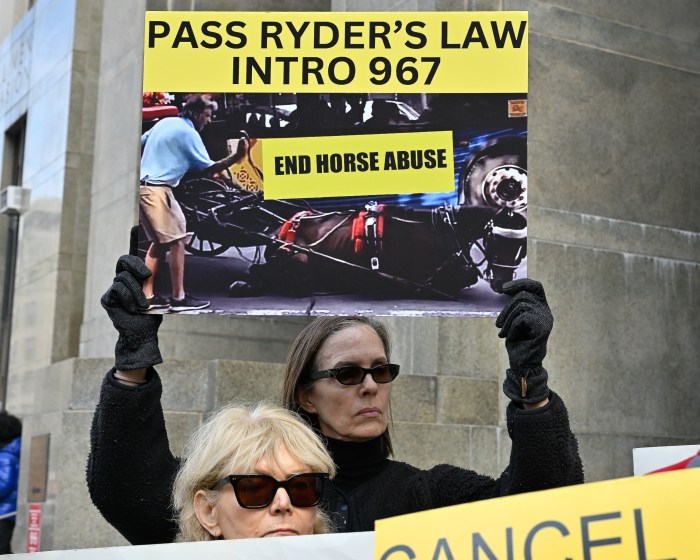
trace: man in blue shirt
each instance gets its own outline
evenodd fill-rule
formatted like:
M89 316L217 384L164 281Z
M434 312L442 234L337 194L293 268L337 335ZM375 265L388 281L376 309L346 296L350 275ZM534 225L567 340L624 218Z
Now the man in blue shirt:
M236 152L218 161L211 160L199 133L211 120L215 104L199 95L194 95L188 100L179 116L164 119L142 135L142 150L140 184L140 217L141 223L151 243L144 262L153 274L143 284L144 294L149 302L149 310L159 309L181 311L206 308L210 302L198 299L184 291L184 277L186 229L185 217L172 192L188 172L197 176L213 175L229 167L244 157L247 150L247 141L243 138L239 141ZM154 293L154 282L159 265L169 251L172 294L169 300Z

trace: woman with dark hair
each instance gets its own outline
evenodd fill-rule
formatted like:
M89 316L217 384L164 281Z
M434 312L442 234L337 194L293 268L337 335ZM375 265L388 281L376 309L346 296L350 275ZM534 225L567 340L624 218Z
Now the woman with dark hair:
M504 392L512 399L507 411L508 432L513 440L510 464L498 480L450 465L439 465L429 470L422 470L390 459L392 448L389 431L391 383L399 373L399 366L390 363L390 337L385 325L376 319L364 317L326 317L317 319L302 331L293 344L287 360L283 393L283 406L301 414L326 437L326 444L339 470L326 496L326 506L338 530L357 531L372 530L377 519L500 496L584 482L576 440L569 430L567 412L561 399L546 387L547 372L540 365L552 320L540 284L526 279L506 288L517 293L497 321L510 352L511 365L504 383ZM522 363L523 342L529 357Z
M390 362L390 338L383 323L366 317L330 317L316 319L299 334L288 355L283 394L283 406L298 412L322 434L337 467L336 478L328 485L323 504L337 531L373 531L376 519L489 498L584 482L576 438L570 431L567 411L562 400L547 387L547 372L542 365L553 321L541 284L526 278L504 286L504 292L512 297L495 322L508 350L510 365L502 388L511 401L507 409L507 425L512 444L510 464L497 479L451 465L438 465L426 471L388 458L392 452L389 430L391 383L399 373L399 366ZM120 335L116 348L116 367L107 374L93 423L87 475L91 498L106 519L134 544L168 542L174 538L175 529L168 501L178 461L169 450L160 400L161 382L152 366L161 362L156 335L161 316L137 313L148 306L139 285L150 273L141 260L126 255L119 260L115 282L101 300ZM148 500L143 499L143 488L149 488Z
M328 436L330 436L328 427L324 430L318 422L322 421L317 413L308 411L309 395L316 383L307 374L312 370L320 370L319 357L326 341L343 330L358 327L366 327L371 333L359 332L359 336L370 333L370 342L375 342L377 337L383 351L378 365L387 364L391 348L390 335L385 324L377 319L361 316L353 317L323 317L317 319L303 330L293 344L287 357L282 395L284 406L302 415L309 423ZM385 429L380 432L381 445L387 456L394 454L389 431ZM389 371L386 383L394 380L398 373L398 364L395 368L396 376ZM377 391L390 390L389 384L384 390L378 382ZM360 345L361 351L366 352L366 348ZM299 401L304 401L308 406L303 406ZM356 348L351 343L348 348ZM336 386L332 382L327 385ZM372 379L378 379L375 374ZM345 338L349 332L341 337Z

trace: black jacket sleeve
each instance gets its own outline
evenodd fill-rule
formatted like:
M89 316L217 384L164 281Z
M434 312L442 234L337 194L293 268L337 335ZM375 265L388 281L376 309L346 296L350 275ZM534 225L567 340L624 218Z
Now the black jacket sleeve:
M583 483L584 475L576 438L570 429L567 409L559 396L550 391L550 402L543 407L532 410L524 410L511 403L507 410L507 428L512 441L510 463L498 479L449 465L438 465L423 474L431 496L432 507L440 507L496 497Z
M173 517L171 498L173 482L180 463L170 451L160 399L162 388L159 377L153 368L149 368L146 384L136 387L125 386L113 379L114 369L107 373L102 385L99 402L96 408L91 429L91 448L87 466L87 484L92 501L107 521L111 524L132 544L151 544L173 542L177 527Z
M550 390L550 402L543 407L531 410L521 409L511 402L507 410L507 426L512 445L509 465L501 479L502 485L502 494L512 494L554 488L584 483L583 469L576 438L570 429L568 412L561 398Z

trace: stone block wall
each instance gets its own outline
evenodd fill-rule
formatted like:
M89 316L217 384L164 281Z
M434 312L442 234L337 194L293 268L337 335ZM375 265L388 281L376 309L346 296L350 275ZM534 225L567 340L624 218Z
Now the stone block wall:
M16 321L8 402L25 420L25 436L51 432L49 496L45 509L44 549L114 545L124 543L90 505L83 479L89 425L102 374L110 366L115 334L98 301L111 280L115 259L126 250L129 228L137 221L137 179L142 40L141 15L146 9L433 10L529 10L529 274L543 282L556 319L546 364L552 388L564 397L580 444L588 481L632 475L633 447L698 443L700 427L694 395L700 369L698 301L700 273L698 158L700 139L700 58L700 15L695 0L595 2L591 0L445 0L270 2L124 0L120 2L78 2L76 19L61 26L70 30L96 25L75 40L77 54L68 61L58 47L42 56L35 49L31 72L50 78L52 95L38 87L31 95L38 115L52 116L60 102L71 110L70 130L34 129L28 175L35 180L37 204L24 222ZM396 457L422 467L448 461L496 476L508 462L509 442L504 427L505 400L499 386L508 361L492 319L388 318L394 337L393 359L403 365L393 399ZM212 407L233 398L256 399L276 394L288 345L309 319L294 317L167 317L161 329L166 416L174 450ZM48 18L64 0L37 0L35 9L12 30L16 38ZM16 550L23 550L26 533L26 464L22 464ZM29 92L2 106L7 126L29 106ZM94 129L91 133L88 95L95 95ZM47 155L68 153L63 164ZM99 53L99 70L89 57Z
M41 550L116 546L128 544L101 516L89 498L85 478L85 470L89 449L89 431L102 380L112 363L110 359L69 359L26 375L18 388L24 394L36 396L24 405L32 412L25 417L22 454L28 460L32 437L47 434L50 438L46 501L42 505ZM392 400L393 423L392 434L397 459L425 468L444 462L470 468L496 477L507 464L508 436L498 423L496 383L425 375L402 374L396 379ZM223 360L167 360L157 368L163 384L163 405L171 450L179 456L188 436L213 409L232 401L278 401L282 386L283 364ZM14 550L24 550L27 531L29 461L24 459L21 464L17 526L14 538ZM465 394L489 397L462 404L463 418L439 418L441 394L452 392L456 380ZM475 384L475 391L467 390L470 384Z

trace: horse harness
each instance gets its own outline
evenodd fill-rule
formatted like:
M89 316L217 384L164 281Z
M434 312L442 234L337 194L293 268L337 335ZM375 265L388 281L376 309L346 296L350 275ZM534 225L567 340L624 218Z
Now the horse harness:
M296 235L302 218L313 214L313 211L305 211L298 212L284 222L277 235L280 240L286 244L294 244L296 241ZM282 248L289 250L286 246Z
M352 219L350 231L351 240L354 244L354 252L358 255L365 255L369 260L369 269L379 272L380 266L380 258L384 249L383 243L385 220L385 205L371 201L366 205L364 210L350 213L323 236L307 246L311 248L318 245L334 233L349 220ZM443 205L433 209L431 213L431 226L438 245L448 248L452 257L464 255L455 227L457 223L454 207L447 205ZM277 236L284 245L280 248L293 253L296 242L298 228L303 220L312 219L320 219L339 214L335 212L319 214L308 209L297 213L283 223ZM424 222L392 216L391 219L408 223L421 224Z
M375 202L370 202L365 206L365 210L359 212L353 221L351 231L351 239L354 243L354 250L356 254L367 253L371 270L379 270L380 265L379 261L379 257L383 249L384 219L384 206Z
M314 220L323 219L329 216L338 216L338 212L319 213L309 210L305 210L297 213L283 223L277 235L278 239L285 244L280 248L293 253L296 242L297 232L302 220ZM305 247L312 248L318 245L327 239L349 220L350 215L348 215L321 237L312 243L308 243Z
M431 219L433 231L436 238L436 243L440 246L444 246L448 247L448 252L454 255L464 254L463 249L459 241L459 237L455 227L457 224L457 218L455 212L454 207L450 205L442 205L431 210Z

